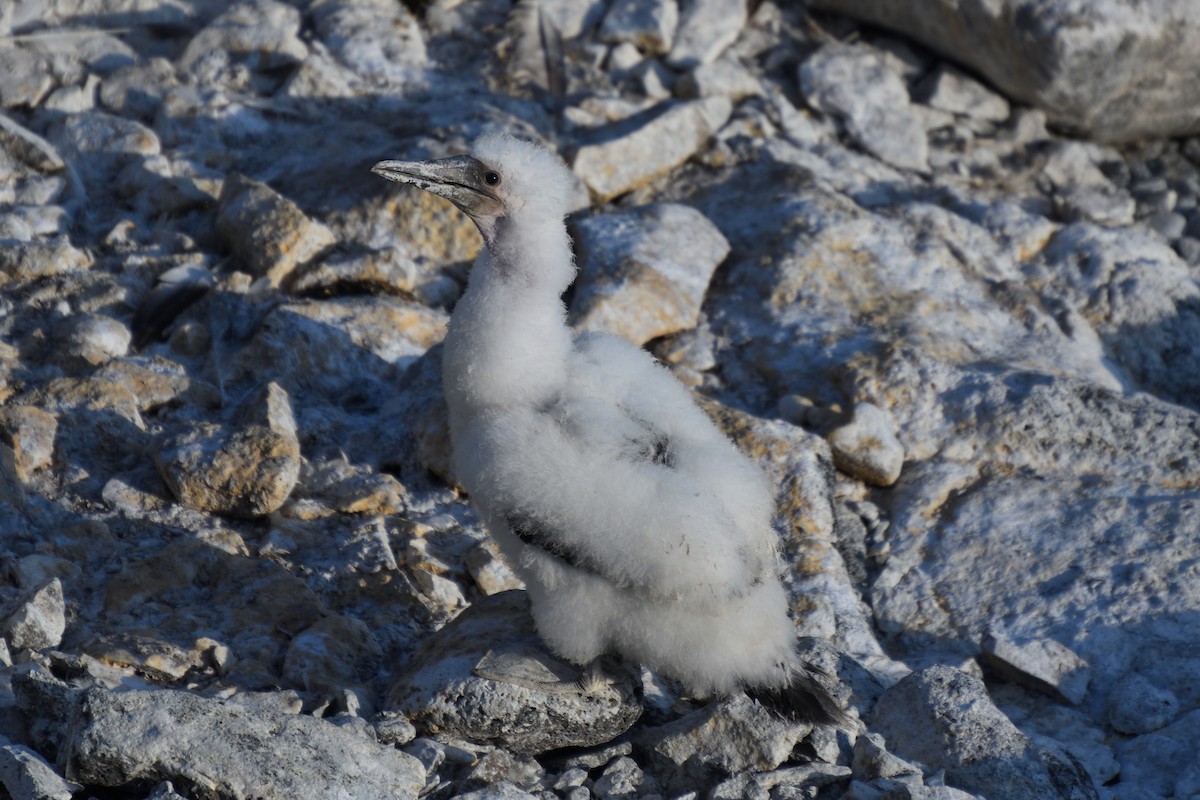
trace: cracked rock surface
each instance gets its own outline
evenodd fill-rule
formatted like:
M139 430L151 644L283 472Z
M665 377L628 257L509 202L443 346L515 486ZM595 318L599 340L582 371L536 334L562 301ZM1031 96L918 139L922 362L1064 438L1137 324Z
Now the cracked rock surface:
M1195 140L1199 11L1175 0L1001 0L991 3L742 0L430 0L11 0L0 4L0 797L200 800L261 797L562 798L1194 798L1200 791L1200 338L1200 138ZM832 676L863 728L845 732L776 720L744 697L698 698L635 665L607 664L587 674L544 651L525 609L520 582L453 481L438 346L480 243L473 226L447 202L372 177L376 160L444 158L495 127L544 142L564 156L578 180L570 219L582 271L567 301L576 325L618 332L654 353L774 480L783 574L804 655Z

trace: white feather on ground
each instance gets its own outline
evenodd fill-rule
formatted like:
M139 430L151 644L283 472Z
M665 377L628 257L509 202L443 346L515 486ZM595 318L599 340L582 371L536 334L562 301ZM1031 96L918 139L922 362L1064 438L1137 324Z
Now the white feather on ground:
M503 135L487 135L476 142L470 155L430 162L380 162L373 171L447 197L474 220L486 241L448 328L444 354L444 379L457 474L506 556L526 582L538 631L554 653L582 665L610 652L675 678L696 695L723 694L746 688L800 716L821 721L844 721L843 713L795 652L795 632L777 573L772 494L766 476L719 431L678 381L641 349L617 337L592 333L573 338L560 297L576 273L564 221L572 179L561 159L544 148Z

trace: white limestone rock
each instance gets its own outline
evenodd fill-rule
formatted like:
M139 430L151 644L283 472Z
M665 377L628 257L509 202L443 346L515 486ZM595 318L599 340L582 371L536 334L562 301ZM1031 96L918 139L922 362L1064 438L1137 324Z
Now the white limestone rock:
M588 216L574 223L574 236L580 272L571 311L571 323L576 329L612 332L638 344L696 326L699 319L700 308L714 271L729 252L729 244L717 228L695 209L673 203L635 208L615 214Z

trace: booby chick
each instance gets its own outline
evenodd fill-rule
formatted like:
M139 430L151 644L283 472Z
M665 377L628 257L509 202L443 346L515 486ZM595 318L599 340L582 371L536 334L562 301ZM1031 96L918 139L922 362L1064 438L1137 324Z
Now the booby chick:
M561 159L542 147L499 133L478 138L468 155L423 162L382 161L371 170L386 179L415 185L451 201L474 221L485 242L448 326L442 358L456 473L506 557L526 583L538 632L553 652L582 666L611 653L676 679L697 697L745 690L792 717L819 722L845 722L845 716L811 668L797 657L795 631L777 572L772 495L766 476L715 427L682 385L644 351L617 336L592 333L572 336L561 297L576 275L564 217L569 208L571 176Z

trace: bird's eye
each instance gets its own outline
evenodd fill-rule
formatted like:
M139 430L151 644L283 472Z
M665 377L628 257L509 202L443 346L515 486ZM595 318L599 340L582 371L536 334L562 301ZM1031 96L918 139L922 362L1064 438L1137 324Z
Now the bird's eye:
M501 179L500 175L494 171L487 171L484 176L485 183L490 186L495 186L499 184Z

